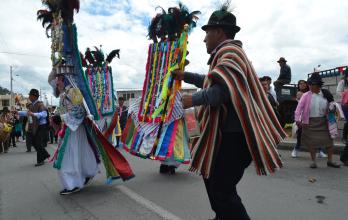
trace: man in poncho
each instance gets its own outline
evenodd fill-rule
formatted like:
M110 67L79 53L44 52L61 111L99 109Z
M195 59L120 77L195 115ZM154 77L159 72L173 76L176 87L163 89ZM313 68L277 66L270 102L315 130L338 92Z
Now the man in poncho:
M194 140L191 151L192 155L192 162L190 170L198 172L203 176L211 206L216 214L215 219L236 219L241 220L250 219L236 191L236 186L241 179L245 170L253 159L258 174L266 174L282 166L281 161L275 147L285 135L269 103L256 74L242 47L242 43L234 39L235 35L240 29L236 24L236 17L228 11L228 6L224 6L219 10L215 11L211 16L207 24L202 27L206 34L204 41L207 48L207 53L211 55L208 64L210 68L207 76L177 70L172 73L173 77L178 80L183 80L187 83L193 84L203 89L192 95L184 95L182 99L184 108L195 106L200 106L198 117L201 134L198 139Z

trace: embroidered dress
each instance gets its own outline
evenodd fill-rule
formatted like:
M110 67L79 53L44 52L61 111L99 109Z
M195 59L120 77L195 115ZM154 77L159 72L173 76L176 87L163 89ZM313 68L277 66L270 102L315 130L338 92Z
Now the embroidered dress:
M68 88L67 91L60 96L61 100L59 109L62 119L66 126L64 138L61 141L61 147L60 151L64 151L61 163L58 157L55 163L55 167L59 168L58 173L60 179L64 189L71 190L75 188L75 187L82 188L87 177L94 177L99 170L96 158L91 146L88 141L85 128L82 124L86 115L86 113L82 105L82 95L78 89Z

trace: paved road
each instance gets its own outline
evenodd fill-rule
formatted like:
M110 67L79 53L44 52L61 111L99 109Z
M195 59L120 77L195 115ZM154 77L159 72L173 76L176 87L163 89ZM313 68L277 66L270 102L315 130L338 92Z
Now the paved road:
M25 219L32 220L41 219L83 219L154 220L160 219L179 220L204 220L213 216L205 191L203 183L200 177L187 171L188 166L182 166L175 176L162 175L158 174L159 163L126 155L133 167L136 177L128 182L117 181L111 185L105 185L105 176L103 171L95 178L91 184L80 192L69 196L59 196L60 185L55 171L50 164L39 167L34 167L35 159L35 153L25 153L24 145L20 143L18 148L11 148L9 154L0 154L0 220ZM309 220L346 219L348 212L347 206L348 202L348 167L342 167L341 169L327 168L325 160L319 159L319 168L315 170L308 169L309 161L308 153L301 152L299 158L295 159L289 158L289 151L281 151L285 166L275 176L259 177L255 174L253 165L248 169L242 181L239 185L239 192L252 219L266 220L290 219ZM317 195L325 198L322 203L318 202ZM315 183L309 182L309 178L315 178ZM51 153L54 147L49 145L48 149Z

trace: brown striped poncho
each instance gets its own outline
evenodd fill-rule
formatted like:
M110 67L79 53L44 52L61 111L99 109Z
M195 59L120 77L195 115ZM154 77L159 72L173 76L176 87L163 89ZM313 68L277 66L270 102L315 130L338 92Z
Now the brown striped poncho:
M273 173L275 169L283 166L276 148L277 145L286 135L278 121L274 112L261 85L253 67L242 48L240 41L228 40L221 45L212 59L209 72L204 83L204 88L210 87L214 83L224 83L228 88L231 100L241 123L248 147L254 162L256 169L258 175L267 175L268 172ZM198 115L201 133L200 137L194 140L192 150L191 148L192 161L190 170L201 173L204 178L209 178L213 157L216 153L221 142L220 122L226 112L224 105L218 108L209 106L201 106Z

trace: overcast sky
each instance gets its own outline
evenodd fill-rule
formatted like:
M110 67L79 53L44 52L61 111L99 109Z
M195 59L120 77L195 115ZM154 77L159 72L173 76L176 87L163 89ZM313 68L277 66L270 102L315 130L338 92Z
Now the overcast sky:
M348 64L348 1L338 0L262 0L234 0L232 2L238 25L242 28L235 38L243 41L245 51L252 62L259 76L269 75L275 80L279 73L279 67L276 61L283 55L292 69L292 82L306 78L306 74L312 71L314 67L321 63L322 69L328 69ZM166 9L177 5L177 1L160 0L81 0L80 12L74 16L77 25L79 50L84 51L88 47L103 45L104 52L108 52L114 49L121 49L120 55L122 59L114 59L112 63L115 89L122 88L141 88L144 79L147 48L150 42L147 38L147 27L155 13L156 6L161 6ZM51 97L51 91L47 82L47 77L51 68L50 53L50 39L46 38L44 29L36 19L36 11L43 8L40 0L0 0L2 9L0 16L0 85L9 89L10 85L9 66L14 65L14 91L27 94L31 88L40 88ZM205 44L203 43L204 33L200 27L206 23L211 13L215 10L221 1L199 0L182 0L190 11L197 10L202 11L197 28L190 34L188 47L190 64L185 70L206 74L208 69L206 63L209 57L206 53ZM8 54L3 52L17 53Z

